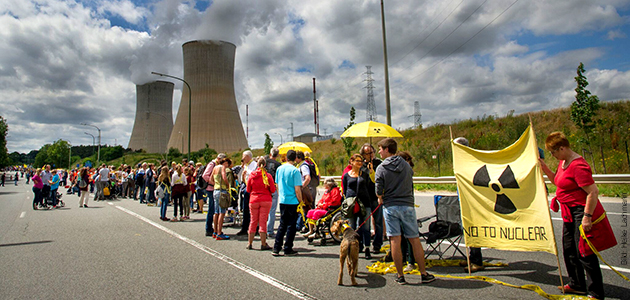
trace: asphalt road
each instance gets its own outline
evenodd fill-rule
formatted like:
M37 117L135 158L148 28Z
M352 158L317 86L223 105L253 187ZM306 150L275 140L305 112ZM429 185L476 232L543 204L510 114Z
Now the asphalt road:
M543 299L534 292L480 281L440 278L433 283L422 285L418 276L407 275L408 286L400 286L395 283L393 274L381 275L369 273L364 267L374 262L360 258L358 287L337 286L336 281L339 268L338 245L321 246L311 245L301 237L296 238L297 257L273 257L269 251L246 250L246 238L233 236L231 240L218 241L204 236L205 215L193 214L191 220L184 222L163 222L159 220L159 208L145 206L128 199L95 202L90 199L89 208L79 208L77 195L63 195L66 208L33 211L31 185L25 185L22 179L17 187L12 184L0 188L0 266L0 299L145 299L149 298L272 299L314 298L325 299L392 299L416 299L421 295L430 299ZM556 288L559 284L556 257L546 253L515 252L487 249L482 252L486 261L509 263L508 267L489 268L474 275L486 276L515 285L535 284L550 294L560 294ZM628 277L627 248L621 248L623 232L627 232L627 207L622 199L602 198L620 245L603 253L604 258ZM609 299L629 299L630 284L608 269L603 271L605 287ZM434 214L432 198L430 194L417 194L418 217ZM428 270L434 274L466 276L461 267L435 267ZM561 226L559 215L553 214L556 237L559 241ZM238 229L229 227L224 230L229 235L234 235ZM253 246L260 247L258 236ZM349 284L347 272L344 281Z

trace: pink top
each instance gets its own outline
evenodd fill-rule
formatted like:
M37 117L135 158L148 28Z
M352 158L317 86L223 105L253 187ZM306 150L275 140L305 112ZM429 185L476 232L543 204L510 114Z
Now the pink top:
M43 187L43 183L40 177L35 172L35 174L32 178L32 180L34 184L33 186L36 188L42 189Z

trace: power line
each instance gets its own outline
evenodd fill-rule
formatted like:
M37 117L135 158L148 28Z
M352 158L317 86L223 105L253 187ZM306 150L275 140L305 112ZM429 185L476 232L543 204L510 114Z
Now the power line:
M424 41L434 33L459 7L464 1L465 0L462 0L435 28L423 39L412 49L408 52L401 58L392 65L394 65L398 64L401 61L421 45L422 45ZM444 11L448 6L448 4L444 9L437 14L436 17ZM435 19L435 18L429 23L432 24ZM425 31L423 29L423 31L421 33Z
M486 0L482 3L465 19L446 36L437 44L421 57L418 59L418 63L420 61L427 56L435 49L439 46L457 30L479 10L488 0ZM413 65L410 64L409 65L398 72L394 75L394 76L398 74L404 70L409 68Z
M478 31L472 36L468 39L462 44L452 51L447 55L443 58L419 74L415 76L403 83L396 85L399 86L405 83L410 83L410 81L424 74L445 60L458 50L460 49L479 34L480 33L492 24L508 10L520 0L516 0L511 4L492 20L486 25Z

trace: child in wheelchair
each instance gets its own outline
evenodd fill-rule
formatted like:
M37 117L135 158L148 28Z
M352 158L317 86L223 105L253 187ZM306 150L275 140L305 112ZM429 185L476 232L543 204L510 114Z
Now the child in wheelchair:
M302 235L306 238L312 239L317 238L317 234L315 228L316 221L320 219L328 214L332 212L337 208L341 206L342 198L341 193L334 179L330 178L327 178L324 183L325 191L322 197L319 201L316 208L311 210L307 213L306 218L308 219L307 223L309 227L309 231Z

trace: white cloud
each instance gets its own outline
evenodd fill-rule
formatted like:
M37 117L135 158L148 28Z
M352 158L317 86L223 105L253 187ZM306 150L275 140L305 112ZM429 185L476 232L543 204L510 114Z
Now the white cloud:
M157 79L149 73L155 71L183 75L181 46L186 40L219 39L236 43L235 90L242 118L245 124L245 104L249 105L249 144L262 148L265 132L279 143L278 132L287 138L287 128L293 123L295 135L313 131L312 78L317 78L321 133L339 131L348 123L350 106L357 108L357 121L364 121L366 108L365 65L372 65L378 120L385 122L382 36L379 0L319 1L272 0L215 1L203 12L196 10L193 1L164 0L141 6L130 0L93 1L94 8L75 1L49 0L28 1L4 0L0 5L0 111L10 122L8 150L27 152L59 138L69 139L73 144L91 144L90 137L82 133L94 129L78 126L82 122L92 123L103 129L103 143L127 145L135 112L135 85ZM628 98L630 73L624 66L596 67L609 51L607 47L590 46L593 42L607 38L612 45L627 34L622 28L629 0L587 1L520 1L494 21L511 3L496 0L459 2L433 1L420 3L408 1L386 2L386 10L393 124L397 128L412 127L414 102L419 100L424 125L442 123L484 115L503 115L512 109L517 113L567 106L573 101L575 69L580 61L586 64L590 90L605 101ZM559 39L567 34L582 34L588 48L572 48ZM117 16L139 28L149 28L147 33L111 26L108 16ZM182 85L175 81L174 114L178 108ZM533 35L532 41L520 41L519 37ZM554 42L536 37L557 36ZM463 45L474 33L476 38Z

